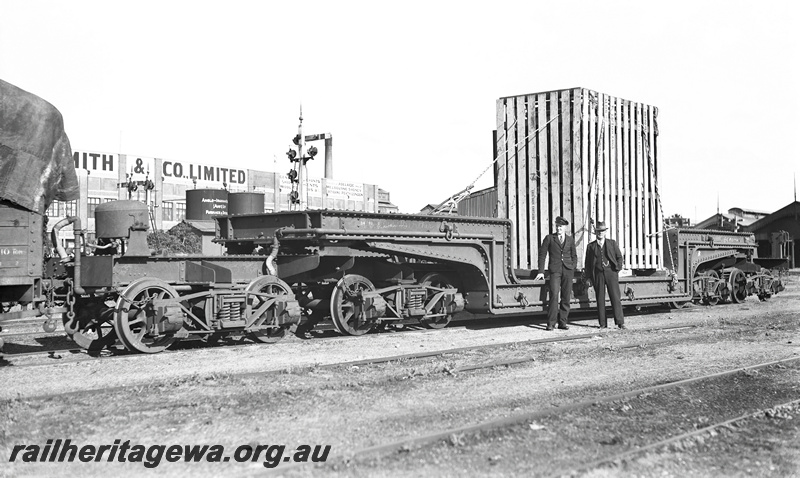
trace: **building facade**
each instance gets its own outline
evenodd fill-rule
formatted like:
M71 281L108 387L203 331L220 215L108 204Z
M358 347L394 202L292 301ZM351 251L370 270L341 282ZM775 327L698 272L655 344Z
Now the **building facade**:
M758 257L781 258L788 259L788 268L795 268L800 266L798 259L800 255L800 220L800 202L794 201L786 206L748 225L744 230L754 233L758 246Z
M94 240L94 210L99 204L116 200L132 199L147 203L151 211L151 229L168 230L186 218L186 191L193 189L224 189L230 192L256 192L264 194L264 212L272 212L290 210L289 196L292 191L292 183L286 174L233 167L229 165L208 165L191 162L104 152L75 150L73 156L80 186L80 200L66 202L55 201L47 211L49 230L61 217L76 216L80 218L88 240ZM323 178L308 178L306 188L308 209L332 209L376 212L395 208L388 200L389 194L374 185ZM60 237L69 245L73 240L72 228L63 228Z

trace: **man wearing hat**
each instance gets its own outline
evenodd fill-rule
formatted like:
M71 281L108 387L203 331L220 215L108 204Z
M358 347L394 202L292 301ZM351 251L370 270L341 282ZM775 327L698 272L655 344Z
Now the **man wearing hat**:
M555 222L557 232L546 236L539 250L538 259L538 273L534 280L544 280L545 257L549 256L548 270L549 274L549 292L548 325L546 330L552 331L558 322L558 328L566 330L570 308L570 302L574 272L577 262L577 254L574 239L565 233L570 222L558 215Z
M625 329L618 274L622 268L624 261L622 254L616 242L605 237L607 229L605 222L599 221L596 225L595 230L597 238L587 246L585 262L585 273L594 286L598 310L598 315L600 328L607 328L605 297L606 287L612 305L615 324L621 329Z

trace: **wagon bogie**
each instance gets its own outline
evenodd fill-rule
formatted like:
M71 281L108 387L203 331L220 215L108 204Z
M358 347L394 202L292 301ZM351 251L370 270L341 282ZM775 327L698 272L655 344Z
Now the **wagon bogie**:
M292 325L300 322L301 310L299 303L295 300L291 287L285 282L275 276L263 276L253 280L245 289L244 327L255 340L265 343L273 343L278 341L286 335Z

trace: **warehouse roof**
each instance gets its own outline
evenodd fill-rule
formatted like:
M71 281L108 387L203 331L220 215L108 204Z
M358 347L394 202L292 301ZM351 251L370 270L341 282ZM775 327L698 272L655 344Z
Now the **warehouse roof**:
M755 232L763 228L769 224L779 219L787 217L793 217L796 221L800 216L800 202L794 200L793 202L782 208L748 225L747 230L753 232Z

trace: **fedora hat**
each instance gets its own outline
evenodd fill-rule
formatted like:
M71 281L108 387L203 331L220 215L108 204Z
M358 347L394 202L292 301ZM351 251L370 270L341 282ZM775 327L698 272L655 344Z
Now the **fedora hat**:
M597 232L604 231L608 229L605 222L603 221L598 221L596 224L595 229Z

